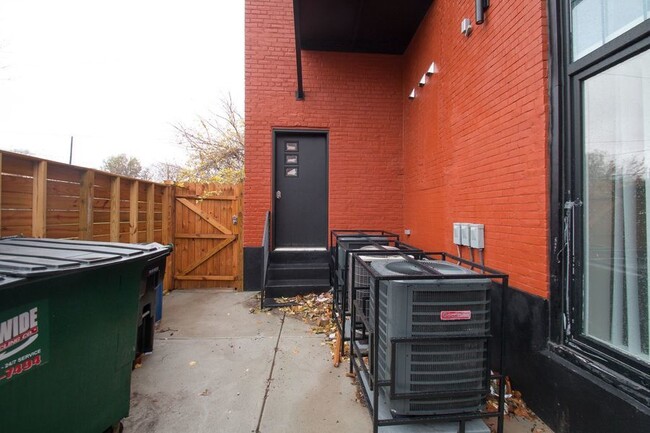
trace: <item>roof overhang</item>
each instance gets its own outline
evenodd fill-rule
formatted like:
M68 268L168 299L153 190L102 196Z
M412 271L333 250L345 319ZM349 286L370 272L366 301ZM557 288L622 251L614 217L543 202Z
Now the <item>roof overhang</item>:
M401 54L405 51L433 1L430 0L294 0L296 33L300 40L301 48L307 50L396 54Z
M301 51L305 50L394 54L403 54L431 5L434 0L293 0L296 55L297 81L296 100L303 100L305 96L303 87Z

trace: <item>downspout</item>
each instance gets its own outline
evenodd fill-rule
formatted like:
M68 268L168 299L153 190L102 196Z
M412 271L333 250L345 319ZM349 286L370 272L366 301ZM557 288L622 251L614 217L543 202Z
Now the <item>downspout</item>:
M300 101L304 100L305 96L303 88L302 70L301 51L301 47L300 16L300 11L299 4L300 0L293 0L294 19L295 39L296 62L297 72L297 83L296 100Z

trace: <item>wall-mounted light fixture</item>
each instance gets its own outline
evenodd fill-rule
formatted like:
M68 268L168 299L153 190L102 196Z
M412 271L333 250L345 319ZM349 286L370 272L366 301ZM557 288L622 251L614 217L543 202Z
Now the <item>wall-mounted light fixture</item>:
M476 24L478 25L483 23L484 21L485 10L489 7L491 1L487 0L476 0L475 19Z
M427 70L421 77L418 83L418 87L424 87L428 82L428 81L432 75L439 72L437 65L433 61ZM409 99L411 100L415 99L416 95L416 88L413 88L408 96Z
M464 34L467 38L470 35L472 30L471 21L469 18L464 18L461 23L461 33Z
M431 64L427 70L422 76L418 82L418 87L423 87L426 85L432 75L438 73L438 67L435 62L431 62ZM415 99L416 93L415 89L417 89L417 87L414 87L409 94L409 99ZM469 18L466 19L469 20Z

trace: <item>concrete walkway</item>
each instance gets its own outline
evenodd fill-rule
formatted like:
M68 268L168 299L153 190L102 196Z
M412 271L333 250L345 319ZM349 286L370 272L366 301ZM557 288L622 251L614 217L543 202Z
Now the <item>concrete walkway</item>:
M345 374L345 367L333 368L328 347L323 347L323 336L313 334L307 325L292 318L283 319L283 314L260 313L250 314L249 309L254 295L250 293L229 293L204 291L175 291L165 296L163 320L155 341L153 354L145 358L141 368L134 370L132 381L131 415L124 421L125 433L240 432L286 433L291 432L311 433L336 432L370 432L371 425L367 409L355 401L356 388Z
M133 371L132 384L131 414L124 422L124 433L257 433L370 433L372 428L368 410L355 400L356 387L346 375L346 364L334 369L332 365L329 347L325 346L323 336L313 334L309 326L290 316L284 317L282 313L251 313L250 308L257 305L253 294L205 290L195 291L175 291L164 297L164 311L162 323L156 335L153 354L145 358L142 367ZM505 433L552 433L545 425L507 417Z

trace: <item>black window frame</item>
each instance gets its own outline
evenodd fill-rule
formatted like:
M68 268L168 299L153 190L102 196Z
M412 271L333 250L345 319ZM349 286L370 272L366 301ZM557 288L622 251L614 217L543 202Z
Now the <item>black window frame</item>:
M584 152L582 116L582 82L587 79L640 53L650 49L650 19L645 21L582 57L572 62L571 39L571 1L553 0L549 2L551 99L552 107L550 132L551 138L550 156L551 164L551 233L551 313L550 346L551 350L625 392L643 404L650 407L650 365L609 347L582 334L583 272L583 206L577 206L569 210L565 208L565 203L582 200L583 186L583 158ZM569 250L564 244L564 219L568 212L575 212L575 223L570 231L574 234Z

